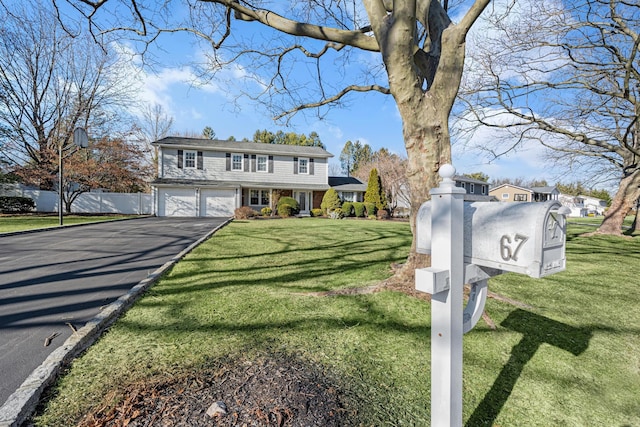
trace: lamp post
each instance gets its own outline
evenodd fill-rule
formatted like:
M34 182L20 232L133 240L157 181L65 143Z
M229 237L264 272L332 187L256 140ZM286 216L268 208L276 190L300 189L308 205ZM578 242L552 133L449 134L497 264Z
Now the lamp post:
M58 208L59 220L59 226L63 226L63 203L64 205L63 190L63 145L62 143L58 145L59 157L59 162L58 167L59 171L59 179L58 183L59 189L59 204ZM88 148L88 137L87 133L85 129L81 127L77 127L74 131L73 136L73 141L74 145L78 148ZM70 155L76 152L74 151L68 154Z

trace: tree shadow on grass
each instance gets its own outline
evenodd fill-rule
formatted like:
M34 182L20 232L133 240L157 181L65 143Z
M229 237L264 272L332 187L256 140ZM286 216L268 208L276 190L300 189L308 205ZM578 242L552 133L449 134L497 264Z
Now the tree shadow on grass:
M508 317L500 325L523 335L522 340L513 347L510 358L496 379L492 387L466 423L466 427L493 426L495 421L510 395L525 366L534 356L539 347L543 344L548 344L569 352L577 357L588 348L593 332L592 328L578 328L555 321L539 315L518 309L510 313Z

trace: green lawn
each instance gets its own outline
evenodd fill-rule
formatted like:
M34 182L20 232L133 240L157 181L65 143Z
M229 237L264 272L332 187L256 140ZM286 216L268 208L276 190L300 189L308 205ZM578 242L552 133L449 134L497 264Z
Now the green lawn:
M588 224L598 226L602 223L604 217L600 216L601 217L571 217L567 218L567 222L575 224ZM627 216L622 224L625 226L631 226L634 220L634 216Z
M8 215L6 216L0 216L0 233L23 231L35 229L57 227L59 224L59 217L56 215ZM130 217L125 215L65 215L63 221L63 225L69 225L82 223L104 221Z
M182 260L69 369L38 416L34 425L69 426L92 408L117 403L127 385L195 372L222 358L279 353L294 355L328 371L338 380L354 425L429 426L430 304L398 292L386 291L371 294L318 297L306 293L370 285L390 276L389 264L403 261L411 241L408 223L369 221L338 221L311 218L270 221L234 221ZM482 320L464 339L464 419L467 426L640 426L640 292L640 238L579 237L591 227L570 227L568 239L568 270L540 281L510 273L490 280L489 290L532 306L528 310L489 298L486 309L498 328L492 331Z

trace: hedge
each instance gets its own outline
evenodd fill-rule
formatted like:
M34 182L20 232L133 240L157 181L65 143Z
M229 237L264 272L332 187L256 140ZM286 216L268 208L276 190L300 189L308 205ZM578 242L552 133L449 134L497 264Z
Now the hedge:
M290 207L291 211L291 215L295 215L299 213L299 204L297 200L291 197L287 196L283 197L281 197L278 201L276 209L277 209L278 213L281 217L280 213L280 206L284 205L288 205Z
M27 197L7 196L0 196L0 212L5 213L24 213L32 211L35 207L35 203L32 199Z
M351 216L353 212L353 203L351 202L344 202L341 209L344 216L347 217Z
M289 217L293 215L293 209L291 205L287 204L280 204L279 202L277 210L279 216L284 218Z
M375 216L377 211L376 204L371 202L366 202L364 203L367 214L367 216Z

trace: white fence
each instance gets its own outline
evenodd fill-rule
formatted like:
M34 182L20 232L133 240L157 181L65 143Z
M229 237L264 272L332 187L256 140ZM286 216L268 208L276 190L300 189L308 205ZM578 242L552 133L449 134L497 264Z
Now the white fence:
M72 213L103 213L126 214L137 214L144 215L153 213L152 195L143 193L117 193L91 192L79 195L72 205ZM13 196L28 197L34 200L37 212L58 212L59 197L57 192L29 189L16 184L2 184L0 187L0 195Z

